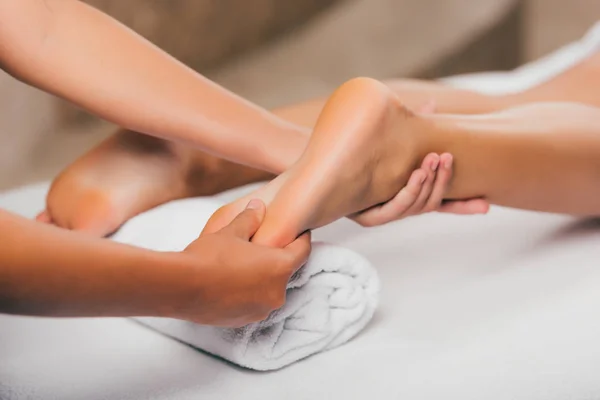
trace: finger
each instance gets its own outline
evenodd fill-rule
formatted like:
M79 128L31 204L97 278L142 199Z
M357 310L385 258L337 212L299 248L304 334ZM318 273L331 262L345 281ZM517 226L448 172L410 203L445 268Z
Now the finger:
M225 228L221 229L221 232L233 235L248 241L256 232L260 226L264 218L266 210L265 204L261 200L253 199L248 204L245 210L233 219Z
M426 173L421 168L412 173L406 186L392 199L384 204L365 211L355 216L354 220L363 226L375 226L390 222L398 218L405 213L416 200L420 194L422 186L427 177Z
M36 222L37 221L43 223L50 224L52 223L52 219L51 219L49 214L47 210L45 210L41 212L35 217Z
M414 215L422 213L432 192L436 178L436 174L440 161L440 156L434 153L432 153L427 155L424 159L422 168L426 171L427 176L425 181L422 186L419 196L413 204L403 215L404 216Z
M423 210L425 212L433 211L439 209L442 204L444 196L448 189L452 175L453 157L449 153L445 153L440 156L440 161L436 176L436 178L432 192Z
M469 199L471 200L457 201L452 201L446 202L442 204L438 211L442 213L448 213L462 215L485 214L489 211L490 205L486 200L482 199Z
M225 228L232 220L232 218L229 218L229 211L227 206L222 206L215 211L210 217L206 223L200 235L201 236L218 232Z
M293 275L296 271L302 267L307 261L311 251L311 234L309 230L296 239L295 241L286 246L283 250L289 254L292 258L291 264L289 267L289 276Z

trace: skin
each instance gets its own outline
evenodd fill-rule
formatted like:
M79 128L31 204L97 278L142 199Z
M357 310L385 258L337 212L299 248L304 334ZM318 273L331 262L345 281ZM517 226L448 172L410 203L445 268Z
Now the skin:
M307 129L290 123L246 101L197 74L119 23L84 3L72 0L0 0L0 67L17 79L70 101L129 130L194 146L209 153L266 171L280 171L298 156L306 142ZM156 300L172 309L182 309L182 303L170 297L173 293L186 292L183 281L175 276L178 268L166 277L161 268L171 266L171 258L64 234L52 228L27 223L9 213L1 212L4 222L0 234L4 238L19 237L22 244L0 252L0 283L1 311L41 315L95 316L108 315L171 315L156 308ZM215 237L228 245L192 245L195 264L200 263L200 249L204 258L218 260L218 268L211 264L211 268L226 276L240 272L230 270L244 259L254 260L269 271L281 270L278 266L299 262L286 251L274 253L262 246L252 245L247 239L235 257L230 250L241 238L223 234ZM230 311L214 305L212 319L203 317L196 309L178 317L208 323L239 324L255 320L274 304L280 305L282 285L273 284L273 290L267 290L261 285L262 292L279 291L279 296L270 296L271 306L254 307L251 296L230 304ZM163 143L144 143L145 155L163 165L174 165L172 171L183 171L188 159L171 162L173 149ZM242 274L239 286L231 289L225 278L212 280L214 298L207 297L206 302L217 304L219 299L234 298L244 279L256 285L256 266L251 274ZM145 208L166 200L156 191L138 187L137 197L154 197ZM254 171L236 178L243 182L264 178L264 174ZM188 194L197 194L184 188L181 175L170 182ZM132 169L118 172L135 176L141 166L124 163ZM108 202L88 202L101 210L115 199L110 197ZM308 240L304 239L295 244L307 253ZM120 209L119 224L132 210ZM263 275L262 282L282 283ZM169 171L157 171L163 178L172 176ZM209 191L219 190L224 186L213 183ZM207 282L214 275L198 272ZM192 257L177 256L174 263L185 258L189 263ZM40 243L45 243L40 251L30 252ZM219 321L220 316L233 315L229 320ZM210 176L210 168L202 168L202 173ZM123 148L123 141L117 140L116 146ZM72 290L75 278L79 289ZM198 239L203 243L210 239Z
M577 102L600 107L600 95L597 90L590 90L590 83L600 78L600 53L596 53L557 76L541 84L521 92L505 95L488 95L451 87L439 82L404 79L395 79L382 82L400 98L404 106L412 110L421 111L423 107L432 106L437 114L458 114L463 115L486 114L530 103L549 102ZM321 112L329 97L320 97L305 102L276 109L274 113L299 125L314 127Z
M306 235L285 248L274 249L250 243L250 239L260 225L265 214L264 204L255 200L225 228L213 234L204 234L180 253L155 252L75 233L48 225L39 224L0 210L0 224L7 229L0 230L0 238L4 244L0 259L0 312L14 314L65 317L101 317L152 316L178 318L211 325L237 327L263 319L273 310L279 308L285 300L285 289L288 279L306 260L310 251L310 237Z
M71 165L54 181L48 197L47 208L37 219L44 222L52 222L61 227L89 232L101 236L111 232L127 219L156 205L181 197L211 195L230 188L257 181L273 179L274 175L218 159L195 149L171 142L148 138L127 131L121 132ZM600 106L600 92L589 89L589 84L600 77L600 54L595 54L554 78L523 92L509 95L493 96L452 88L439 83L400 79L384 82L408 108L424 113L451 114L474 114L491 113L535 102L568 101ZM406 186L391 201L350 217L364 226L373 226L425 212L436 211L464 214L486 213L489 205L483 198L464 201L442 201L452 176L452 155L433 153L425 157L419 169L414 171ZM278 108L271 112L295 125L313 129L327 99L318 98L306 102ZM145 157L147 147L156 148L158 143L166 150L160 152L152 151L152 157ZM122 172L126 170L138 169L134 179L128 178ZM128 141L126 149L118 142ZM161 158L160 167L155 163Z
M116 134L77 160L60 174L53 182L47 197L46 210L38 215L38 221L54 224L64 228L88 233L97 236L104 236L113 232L124 222L133 216L161 204L180 198L212 195L245 184L273 179L275 175L220 159L182 145L127 131L121 131ZM453 202L442 205L443 194L450 181L452 158L449 154L430 154L425 157L420 168L413 172L413 178L400 192L394 202L386 206L385 210L376 209L351 217L363 225L375 225L387 222L387 218L405 217L435 210L466 214L487 212L488 206L484 200ZM441 164L444 168L438 169Z
M84 232L100 237L114 232L125 221L142 212L169 201L181 198L212 195L244 184L272 179L272 174L221 159L183 145L128 131L120 131L73 163L55 179L47 197L46 210L37 217L39 221L51 223L63 228Z
M208 324L238 326L261 319L283 302L286 280L305 260L310 250L309 237L304 237L288 248L275 251L248 242L264 215L264 205L259 207L216 235L205 235L179 254L158 253L124 246L34 223L0 210L0 236L4 243L0 256L0 312L44 316L169 316ZM285 156L284 148L304 135L303 131L217 86L176 61L134 33L98 11L78 1L66 0L0 0L0 67L18 79L71 101L111 121L152 135L169 137L181 143L191 143L216 153L226 147L226 156L269 169L279 161L257 151L256 140L271 143L283 152L276 155ZM165 84L164 76L169 76L169 85ZM153 148L160 154L160 145ZM152 145L145 147L152 153Z
M129 130L194 146L211 154L269 172L281 171L300 155L306 142L307 129L293 124L246 101L197 74L119 23L84 3L72 0L0 0L0 68L24 82L70 101L89 111ZM248 285L256 284L256 268L248 269L253 274L241 274L238 287L229 287L226 279L212 279L212 297L194 299L193 303L199 309L201 300L216 304L229 298L238 298L229 309L215 305L213 319L206 317L197 308L180 315L159 310L156 301L170 310L186 308L171 294L188 293L177 273L190 276L188 269L169 268L184 259L191 263L192 256L171 258L61 233L53 228L34 225L8 213L1 211L3 222L0 235L14 245L0 253L0 285L1 311L37 315L77 316L168 315L205 323L241 324L265 315L265 310L281 304L281 285L273 285L273 290L265 290L264 282L282 283L283 279L261 276L261 289L266 293L279 292L279 296L270 296L270 306L255 307L252 298L235 297L245 278ZM217 236L222 245L193 246L194 265L200 265L200 256L219 263L209 265L223 275L197 272L202 279L237 274L231 269L245 259L254 260L269 271L277 271L293 261L297 269L299 258L290 256L289 251L272 253L270 249L245 241L234 257L231 251L240 237L222 234ZM196 194L187 184L196 180L194 170L211 177L213 162L204 160L202 169L189 165L190 157L175 161L178 150L159 141L146 143L134 150L144 158L172 167L171 171L153 169L162 179L173 178L170 183L186 194ZM100 215L123 195L95 190L108 201L86 201ZM210 183L209 192L242 182L257 180L265 176L263 172L247 171L225 185ZM166 200L158 191L138 186L137 198L151 197L145 208ZM133 178L143 168L117 155L109 161L121 160L128 169L118 171ZM134 211L122 208L111 214L115 227ZM125 154L133 148L119 138L112 143ZM304 239L295 244L307 253L308 240ZM187 178L171 175L173 171L183 172ZM7 239L20 237L21 246ZM76 279L78 290L73 290L72 282ZM230 319L218 320L228 314ZM40 251L29 251L40 246Z
M138 132L194 146L212 155L265 171L279 173L284 170L300 156L307 141L308 130L264 110L217 85L180 63L110 17L83 3L73 0L0 0L0 67L22 81L66 99L91 112L134 132ZM114 229L119 215L130 217L134 208L137 213L150 205L145 204L139 207L121 206L106 219L111 223L105 225ZM114 202L112 198L107 201L93 201L99 214L106 217ZM95 232L107 230L94 227ZM31 28L23 31L23 25ZM161 201L156 199L148 204Z
M191 145L215 155L263 170L274 172L284 169L289 159L296 159L305 143L306 129L294 125L220 87L179 62L115 20L86 4L75 0L0 0L0 64L4 70L22 81L63 98L126 129Z
M215 85L174 60L132 32L96 10L74 0L0 0L0 62L2 68L23 81L67 99L128 129L163 138L168 138L181 143L190 143L213 154L271 172L282 171L298 159L306 144L306 130L282 120ZM34 258L19 254L24 260L34 261L26 268L6 269L5 287L13 289L36 262L45 265L51 257ZM318 206L314 215L306 217L311 225L333 217L332 211ZM297 166L293 183L307 178L306 171ZM86 262L94 253L89 252L90 248L84 246L81 252L74 248L69 249L77 254L87 254ZM374 201L387 190L377 189L377 194L369 197L368 202ZM32 227L26 227L22 230L32 237L36 235ZM396 174L404 179L405 172L397 171L383 176ZM104 298L100 302L110 307L111 300ZM356 204L344 204L344 209L352 209ZM169 86L164 84L164 76L169 76ZM68 245L58 240L61 246L68 250ZM72 257L77 261L82 262L84 257ZM317 142L327 140L322 134ZM89 303L83 300L82 305L89 307ZM10 259L1 265L11 265ZM232 213L226 217L231 221ZM68 289L57 285L63 291Z
M456 158L454 178L444 197L451 199L482 197L493 204L532 210L586 216L599 216L600 173L600 108L574 103L542 103L520 106L489 114L469 116L426 114L419 115L407 109L386 85L368 78L357 78L343 85L332 95L323 109L305 152L293 166L268 184L249 196L263 199L269 208L264 222L253 238L253 242L274 246L284 246L302 232L322 226L351 213L388 202L405 185L414 169L426 154L448 152ZM211 232L238 210L239 202L234 202L215 212L204 231ZM585 193L585 196L565 196L565 193Z

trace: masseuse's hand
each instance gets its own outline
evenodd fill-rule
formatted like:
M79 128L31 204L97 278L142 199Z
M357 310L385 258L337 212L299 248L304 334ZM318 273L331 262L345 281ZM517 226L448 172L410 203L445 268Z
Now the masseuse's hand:
M306 261L311 250L310 234L304 234L285 248L272 248L251 243L250 240L261 224L266 211L265 204L258 200L252 200L246 209L234 219L231 223L215 233L204 233L195 241L188 246L183 255L188 254L192 261L202 262L201 284L197 296L190 301L190 307L180 311L176 317L204 324L226 327L239 327L267 318L270 313L284 305L288 280Z
M489 203L483 199L472 199L457 201L443 201L452 177L453 158L451 154L445 153L440 155L432 153L425 157L420 168L414 171L406 185L393 199L385 203L353 215L349 217L364 227L382 225L397 220L434 211L439 212L464 215L485 214L489 209ZM425 114L430 114L437 111L437 104L431 100L412 110L418 113Z
M368 209L350 217L363 226L376 226L400 219L433 211L464 215L488 213L489 203L483 199L475 199L459 201L444 201L444 196L452 178L452 155L445 153L441 155L431 153L426 156L420 168L413 172L406 185L394 198L386 203Z

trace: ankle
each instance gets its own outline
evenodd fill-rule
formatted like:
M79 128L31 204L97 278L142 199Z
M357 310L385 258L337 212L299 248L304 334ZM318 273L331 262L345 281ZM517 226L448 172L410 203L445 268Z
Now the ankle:
M421 130L420 138L418 144L418 155L421 161L427 154L434 153L440 154L445 153L449 153L456 157L456 153L470 137L478 131L478 121L477 117L468 116L450 115L431 114L422 117L426 126Z
M447 151L448 144L446 138L446 132L453 132L455 120L448 115L428 114L419 116L422 127L418 131L414 138L414 152L417 163L421 162L427 154L434 153L440 154Z

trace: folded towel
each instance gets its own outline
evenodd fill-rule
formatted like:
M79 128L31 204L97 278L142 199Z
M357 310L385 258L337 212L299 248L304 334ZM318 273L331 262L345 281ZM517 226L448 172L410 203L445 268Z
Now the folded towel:
M363 329L372 317L377 304L379 287L378 276L369 262L358 254L343 248L323 243L315 243L307 264L294 275L288 285L286 305L272 313L267 320L237 329L216 328L173 319L159 318L137 318L139 322L190 345L244 367L257 370L269 370L278 369L314 354L331 349L348 341ZM124 225L112 238L116 241L160 251L180 251L197 238L199 232L212 213L220 206L217 202L205 199L188 199L169 203L134 218Z

